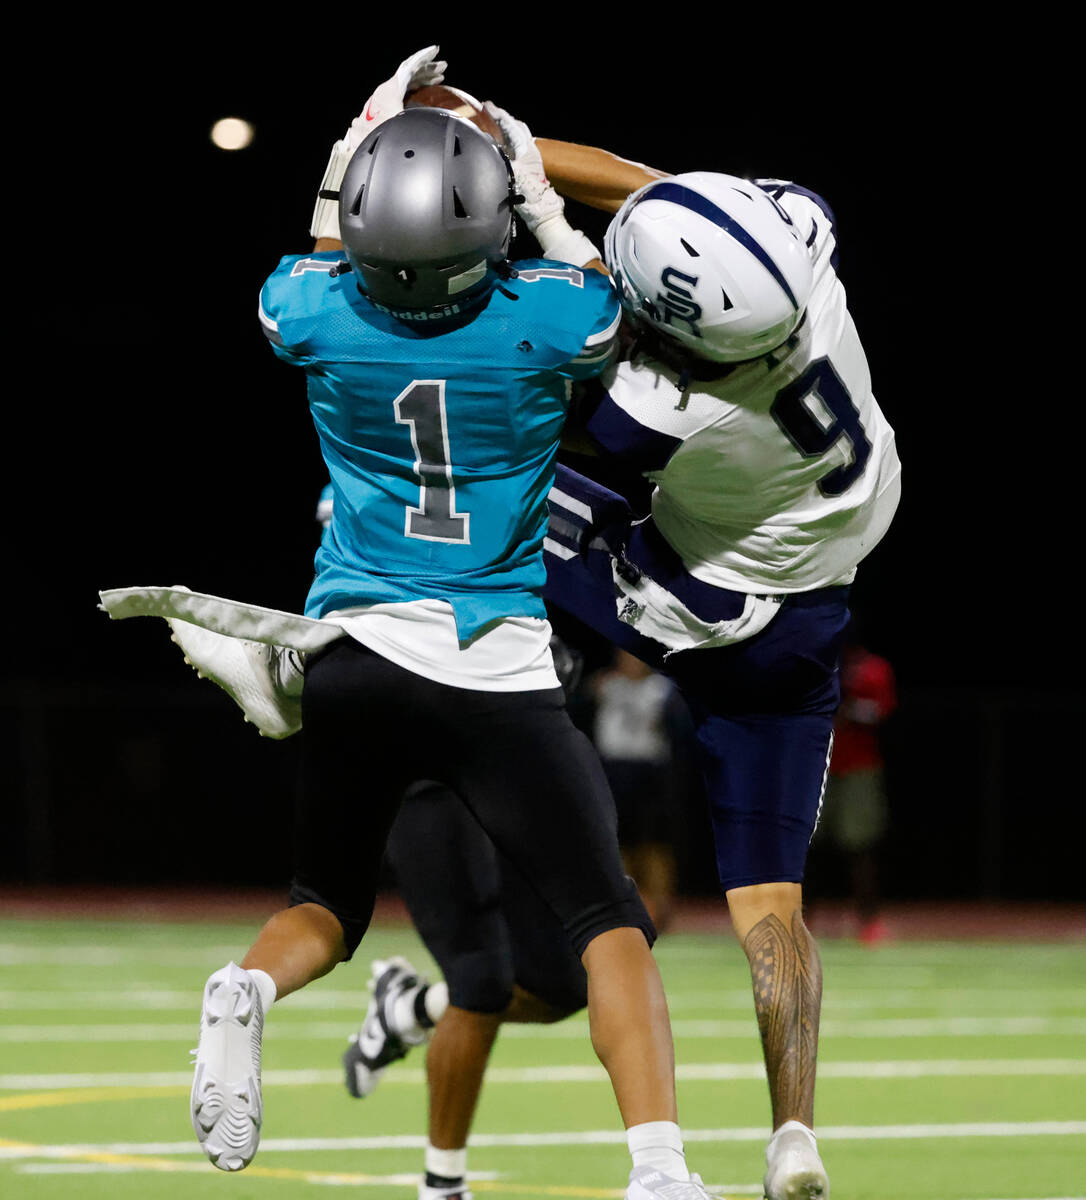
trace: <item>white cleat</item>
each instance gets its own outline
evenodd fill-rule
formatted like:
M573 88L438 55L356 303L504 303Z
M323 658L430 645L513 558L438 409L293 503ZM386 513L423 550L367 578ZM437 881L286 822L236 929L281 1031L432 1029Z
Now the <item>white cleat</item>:
M698 1175L692 1173L689 1181L677 1180L652 1167L634 1167L630 1173L628 1186L624 1200L714 1200Z
M301 729L301 693L304 676L301 660L297 652L281 647L227 636L177 618L168 618L173 640L182 650L186 660L201 677L209 678L227 693L243 711L246 720L256 726L262 735L276 739L288 737Z
M797 1120L787 1122L775 1131L767 1146L766 1159L768 1168L763 1184L766 1200L829 1200L830 1188L828 1177L817 1149L817 1140L812 1130Z
M210 1161L222 1171L239 1171L248 1165L255 1155L259 1142L262 1114L261 1085L261 1047L263 1016L261 999L255 983L247 971L232 963L211 975L205 985L199 1042L194 1058L195 1073L191 1096L191 1120L197 1137Z

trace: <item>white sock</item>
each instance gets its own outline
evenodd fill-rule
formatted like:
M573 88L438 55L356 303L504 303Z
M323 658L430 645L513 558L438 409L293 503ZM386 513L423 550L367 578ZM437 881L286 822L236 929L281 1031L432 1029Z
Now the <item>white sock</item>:
M429 986L424 996L424 1006L428 1017L436 1025L443 1015L448 1005L448 988L446 982L442 981Z
M452 1180L459 1180L464 1178L466 1174L467 1149L441 1149L434 1147L428 1143L425 1152L425 1168L428 1174Z
M420 1023L416 1008L419 992L423 990L423 1007L430 1024L434 1026L443 1014L448 1004L448 994L447 985L443 982L432 985L423 985L409 990L396 998L388 1018L393 1030L402 1036L418 1036L431 1026Z
M260 997L263 1011L266 1014L274 1002L277 996L277 988L275 982L269 974L260 969L249 969L248 973L253 979Z
M632 1126L626 1130L627 1140L634 1167L648 1166L658 1170L678 1181L689 1181L690 1176L686 1165L680 1128L676 1123L668 1121L655 1121Z

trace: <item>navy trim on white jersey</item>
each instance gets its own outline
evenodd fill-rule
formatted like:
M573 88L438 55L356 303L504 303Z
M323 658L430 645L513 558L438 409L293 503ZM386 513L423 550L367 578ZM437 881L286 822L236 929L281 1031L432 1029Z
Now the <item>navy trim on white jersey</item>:
M647 200L664 200L689 209L720 227L737 241L762 264L782 289L795 310L799 310L800 306L787 280L775 262L762 246L738 221L698 192L679 184L666 181L649 186L635 199L631 209Z
M586 426L588 434L607 452L619 456L626 462L642 472L662 469L682 443L682 439L647 427L639 422L614 401L609 393L605 392Z

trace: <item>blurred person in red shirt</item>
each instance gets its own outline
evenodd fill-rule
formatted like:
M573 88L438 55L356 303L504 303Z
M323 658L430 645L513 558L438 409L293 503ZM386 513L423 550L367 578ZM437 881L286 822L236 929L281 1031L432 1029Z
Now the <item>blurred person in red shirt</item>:
M841 700L834 726L834 738L822 818L827 837L849 858L852 897L860 941L871 946L885 940L889 932L880 914L878 851L889 824L882 728L897 706L896 676L888 660L866 649L857 639L855 620L842 655L840 668Z

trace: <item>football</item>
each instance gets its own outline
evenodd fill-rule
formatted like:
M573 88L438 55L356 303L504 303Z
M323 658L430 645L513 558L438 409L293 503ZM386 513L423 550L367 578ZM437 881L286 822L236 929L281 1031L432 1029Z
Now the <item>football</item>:
M406 96L404 101L405 107L422 106L447 109L457 115L470 120L495 140L500 145L504 145L501 131L497 124L485 111L477 100L466 92L441 84L437 84L417 89Z

